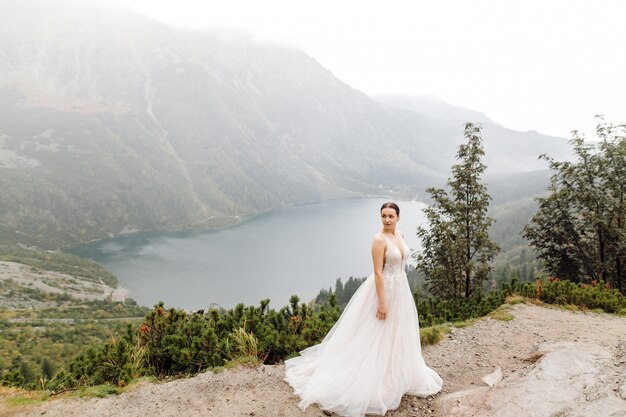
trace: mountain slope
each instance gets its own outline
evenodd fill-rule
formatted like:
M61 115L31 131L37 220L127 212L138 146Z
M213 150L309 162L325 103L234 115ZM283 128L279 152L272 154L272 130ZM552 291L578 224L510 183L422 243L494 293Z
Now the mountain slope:
M136 230L173 229L216 226L277 207L328 199L396 192L414 196L445 179L457 145L462 139L462 125L386 106L343 83L301 51L219 35L175 30L119 7L87 0L0 2L0 228L0 241L54 248ZM527 170L528 154L511 153L506 149L494 149L489 158L510 170ZM522 142L528 137L520 132L517 138Z
M470 121L482 124L485 153L483 160L488 167L487 174L498 175L527 172L547 169L547 163L537 160L540 154L545 153L557 159L568 159L572 157L564 139L541 134L535 131L521 132L507 128L490 119L482 113L469 109L451 105L438 98L426 95L420 96L383 95L374 97L377 101L396 113L410 129L424 132L426 137L433 139L423 144L429 167L453 165L458 145L464 142L462 131L465 122ZM524 184L524 180L518 184Z

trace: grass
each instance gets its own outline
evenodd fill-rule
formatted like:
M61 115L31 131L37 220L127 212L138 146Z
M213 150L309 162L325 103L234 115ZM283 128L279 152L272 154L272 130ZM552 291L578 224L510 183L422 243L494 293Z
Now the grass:
M528 302L529 298L521 296L516 294L512 294L512 295L507 296L505 300L505 303L509 305L513 305Z
M82 398L104 398L110 395L118 395L123 391L119 388L109 384L103 384L101 385L80 387L79 389L75 391L73 395Z
M583 305L567 304L563 305L555 304L547 304L538 299L526 297L515 294L506 297L505 303L510 306L515 304L524 303L547 307L576 312L592 312L598 314L604 314L602 313L611 314L600 308L589 309ZM496 316L505 317L504 320L509 320L505 313L501 313L497 310L492 313L489 316L496 319L501 319ZM626 316L626 309L620 309L614 314L621 316Z
M517 294L513 294L505 298L505 304L510 305L521 304L519 303L530 304L540 306L547 306L544 302L536 298L522 296Z
M234 358L230 360L225 363L223 368L227 369L231 369L240 366L244 366L255 367L263 363L257 356L247 355L242 355Z
M467 327L471 325L475 324L478 319L476 318L470 318L472 319L463 320L465 321L452 322L451 325L456 328L462 328Z
M420 329L420 338L422 346L433 345L440 342L444 338L445 334L449 333L451 328L450 325L442 324L428 327Z
M128 391L131 391L142 383L151 383L155 384L161 382L156 376L144 376L132 380L126 385L122 387L117 387L110 384L105 384L94 386L88 386L82 387L70 393L69 396L74 396L82 398L104 398L111 395L118 395Z
M508 310L510 307L510 305L506 304L495 310L487 315L489 317L496 320L506 321L510 321L514 319L514 317Z
M474 324L482 318L472 318L463 321L451 322L423 328L420 329L420 338L422 346L434 345L443 340L446 334L451 332L452 328L462 328L470 326Z
M20 391L6 399L6 403L8 406L15 407L34 405L38 405L44 403L50 396L50 392L46 391Z
M5 404L11 407L34 406L40 405L50 399L58 398L62 396L84 398L104 398L113 395L118 395L133 389L141 383L159 383L158 377L150 376L133 379L126 387L116 387L109 384L105 384L94 386L86 386L75 390L71 390L58 396L53 396L51 392L39 390L33 391L29 391L16 388L0 387L0 402L5 396Z
M229 353L230 360L223 366L226 368L233 368L240 365L249 366L256 366L262 364L261 353L258 348L259 341L254 335L254 334L245 330L245 322L243 327L237 328L232 332L227 340L227 349Z
M132 380L130 381L125 390L126 391L127 389L136 385L143 382L154 383L158 383L159 379L155 376L144 376Z

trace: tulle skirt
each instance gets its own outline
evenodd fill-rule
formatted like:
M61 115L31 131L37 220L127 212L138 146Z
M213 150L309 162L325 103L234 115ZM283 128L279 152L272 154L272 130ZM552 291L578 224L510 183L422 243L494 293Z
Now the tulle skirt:
M299 356L286 361L285 381L289 383L300 398L299 407L304 411L311 403L317 403L321 409L331 411L346 417L363 417L366 413L382 415L388 410L397 408L404 394L423 396L433 395L440 391L443 383L441 377L426 365L422 358L417 311L405 273L403 272L394 276L385 276L385 295L388 309L387 320L377 320L376 315L378 303L374 275L369 276L355 293L345 308L341 316L320 344L302 350Z

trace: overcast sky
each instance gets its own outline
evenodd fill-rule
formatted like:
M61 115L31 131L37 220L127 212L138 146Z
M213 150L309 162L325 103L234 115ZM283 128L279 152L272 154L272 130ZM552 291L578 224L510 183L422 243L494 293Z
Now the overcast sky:
M432 94L450 103L485 112L487 116L508 127L523 131L532 130L568 138L574 128L592 135L595 125L594 114L605 114L608 122L626 122L626 1L616 0L521 0L448 0L316 0L310 1L286 0L116 0L132 6L143 13L174 26L195 29L231 28L247 32L259 39L275 41L302 49L348 84L370 95L383 93Z

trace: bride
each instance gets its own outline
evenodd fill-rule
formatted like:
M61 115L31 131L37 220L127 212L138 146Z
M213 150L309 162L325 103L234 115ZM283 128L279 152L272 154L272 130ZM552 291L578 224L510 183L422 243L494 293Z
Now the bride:
M372 243L372 253L374 273L367 278L351 298L340 317L320 344L302 350L299 356L286 361L285 381L289 383L300 398L299 407L304 411L311 403L317 403L321 409L334 412L345 417L363 417L366 413L382 415L388 410L397 408L404 394L423 396L434 395L442 389L442 378L426 365L422 357L417 312L404 269L409 249L404 242L402 233L395 228L400 216L400 209L395 203L389 202L383 205L380 211L383 227L374 237Z

